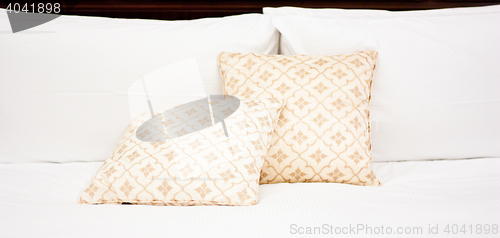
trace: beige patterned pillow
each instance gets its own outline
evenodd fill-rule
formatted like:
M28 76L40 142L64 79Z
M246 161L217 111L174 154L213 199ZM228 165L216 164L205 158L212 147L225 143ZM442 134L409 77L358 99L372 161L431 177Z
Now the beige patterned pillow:
M154 129L155 122L165 125L175 123L166 119L159 111L147 129L135 135L141 125L151 118L150 114L145 114L134 120L129 126L112 155L101 167L80 199L80 203L100 204L105 203L122 203L160 205L251 205L257 202L260 169L270 144L271 134L276 121L284 105L282 101L275 99L255 99L251 100L242 100L238 109L224 120L229 137L226 136L221 123L206 128L190 134L160 142L153 143L141 141L137 137L146 138ZM195 108L187 111L193 119L204 123L208 120L205 108Z
M271 145L261 172L261 184L285 182L335 182L359 185L381 185L369 167L371 159L371 149L369 111L372 78L378 54L374 50L348 55L322 56L307 56L303 55L293 56L230 53L222 53L219 58L220 69L224 82L224 93L243 98L286 98L286 105L273 132Z

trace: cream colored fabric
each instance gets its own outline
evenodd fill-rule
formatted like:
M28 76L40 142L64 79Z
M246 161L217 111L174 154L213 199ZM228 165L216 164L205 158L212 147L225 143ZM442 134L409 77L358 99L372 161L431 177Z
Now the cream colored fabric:
M381 185L369 167L371 159L370 123L369 118L370 89L377 56L375 50L348 55L324 56L291 56L229 53L222 53L219 58L221 73L223 77L225 94L246 98L285 98L286 103L272 137L272 142L261 172L260 184L286 182L335 182L362 185Z
M140 126L152 116L145 114L132 122L127 129L112 155L99 170L88 187L83 193L79 203L99 204L104 203L124 203L158 205L251 205L257 202L259 179L259 172L270 144L270 140L274 125L284 105L282 101L275 99L254 99L241 101L239 108L234 113L224 120L230 137L225 136L221 123L184 136L154 143L144 142L138 139L135 133ZM199 118L200 122L211 120L203 112L203 108L195 108L192 112L191 118ZM160 111L155 118L163 121L164 125L171 122L165 121ZM151 133L155 128L151 128L142 133Z

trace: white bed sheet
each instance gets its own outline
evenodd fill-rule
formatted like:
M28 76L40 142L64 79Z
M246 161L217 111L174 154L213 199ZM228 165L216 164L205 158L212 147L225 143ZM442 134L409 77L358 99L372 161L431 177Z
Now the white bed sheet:
M45 163L19 164L0 164L0 237L302 237L292 233L300 227L321 227L325 224L342 228L362 224L372 227L372 234L383 224L385 232L389 226L395 233L399 227L422 227L422 235L389 235L393 237L428 237L428 227L438 225L440 237L446 237L444 231L446 224L471 225L476 229L476 224L500 224L500 159L471 159L467 160L400 162L373 163L373 169L383 183L382 187L367 187L339 184L314 183L306 184L280 184L260 186L258 205L245 207L164 207L129 205L80 205L77 201L82 191L102 163L97 162L56 164ZM349 228L348 235L319 235L320 237L366 237L366 229L354 235ZM467 230L467 234L450 234L449 237L476 237ZM499 237L495 234L480 237ZM314 237L318 235L302 235L306 237ZM295 229L290 227L296 223ZM383 237L388 235L373 235Z

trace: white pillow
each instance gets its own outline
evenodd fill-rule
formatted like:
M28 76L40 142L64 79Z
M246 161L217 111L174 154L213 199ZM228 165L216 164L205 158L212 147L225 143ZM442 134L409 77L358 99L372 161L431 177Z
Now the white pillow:
M401 17L435 16L459 15L477 14L492 13L496 12L500 9L500 5L492 5L494 6L475 7L453 8L426 10L397 11L377 10L355 9L320 8L316 9L312 8L288 7L267 7L263 8L263 13L266 15L290 15L326 18L378 18Z
M478 13L476 8L462 9L455 14L450 10L441 15L435 10L432 16L423 15L415 16L398 13L398 17L362 18L319 18L300 16L274 16L273 22L282 35L281 52L288 55L299 54L316 55L343 54L364 50L375 50L379 52L379 59L372 86L372 102L370 107L372 126L373 161L421 160L426 159L450 159L480 157L500 157L500 69L500 24L500 7L494 6L479 8L482 12ZM347 10L344 16L350 14Z
M223 51L271 54L277 53L279 34L272 25L270 16L254 14L186 21L166 21L67 16L63 16L34 28L13 35L4 8L0 10L0 162L29 162L44 161L59 162L82 161L103 161L109 157L130 120L127 92L130 86L142 76L166 65L189 58L196 57L207 94L222 94L222 81L217 65L217 56Z

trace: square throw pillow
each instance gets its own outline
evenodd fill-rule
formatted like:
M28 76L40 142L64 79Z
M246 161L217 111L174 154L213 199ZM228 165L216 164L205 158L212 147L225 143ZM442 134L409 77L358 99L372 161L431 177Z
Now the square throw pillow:
M219 57L220 70L223 77L225 94L245 98L281 98L287 100L272 136L272 141L261 172L261 184L285 182L334 182L361 185L381 185L369 166L372 158L371 151L369 109L371 95L370 90L378 53L374 51L366 51L353 54L328 56L313 56L299 55L293 56L229 53L222 53Z
M169 110L156 112L153 119L150 114L145 114L132 121L110 158L101 167L80 199L80 203L97 204L111 203L118 204L125 203L155 205L252 205L257 203L260 170L269 147L273 128L284 105L283 101L275 99L252 99L239 101L234 110L224 110L211 101L211 106L199 104L183 108L184 105ZM216 109L222 113L217 117Z

